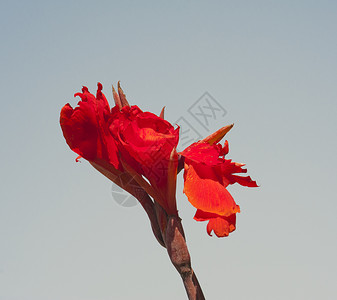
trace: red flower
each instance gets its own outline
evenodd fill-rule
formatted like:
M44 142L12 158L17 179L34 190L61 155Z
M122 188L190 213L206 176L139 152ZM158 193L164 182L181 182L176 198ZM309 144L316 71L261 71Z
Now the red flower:
M150 112L144 112L137 106L125 107L121 109L119 118L113 119L110 128L112 134L118 142L118 147L120 151L123 163L131 167L138 173L146 177L154 189L157 195L155 200L162 205L169 214L176 214L176 209L175 198L172 200L172 194L176 192L169 189L169 181L175 181L176 174L170 175L171 153L173 153L178 143L179 135L179 128L175 129L170 123ZM175 159L175 165L177 165L177 159Z
M235 229L236 212L240 212L240 208L236 203L226 188L230 184L238 183L245 186L256 187L256 182L251 180L250 176L244 177L236 175L234 173L245 173L248 171L242 168L244 164L235 163L223 157L228 153L228 142L226 141L223 148L218 142L232 127L232 125L223 128L214 134L204 140L193 144L184 150L181 155L185 157L184 192L187 196L189 201L197 210L194 220L203 221L209 220L207 227L207 231L210 236L213 230L218 237L229 236L227 235Z
M79 96L82 100L78 102L78 106L74 110L69 103L62 108L60 116L60 122L63 133L67 143L72 150L82 157L93 163L100 165L113 171L115 169L122 170L118 157L118 152L117 145L108 128L108 120L112 117L109 105L102 91L102 86L99 82L96 97L88 91L88 87L83 87L82 93L77 93L73 96Z
M111 110L102 90L102 86L99 82L96 97L89 92L87 87L83 87L82 93L74 94L82 99L74 110L69 103L62 108L60 118L61 127L67 143L72 150L90 162L96 169L115 182L123 177L127 181L133 178L149 194L170 214L176 214L175 186L177 163L177 155L175 150L179 137L179 128L175 129L169 122L149 112L144 112L136 106L130 107L122 90L118 83L118 95L113 88L113 94L116 105ZM143 179L141 175L147 178L151 185Z
M118 83L118 95L113 88L113 94L116 105L111 109L102 91L102 86L99 82L96 97L90 93L84 86L81 93L74 94L82 99L74 110L68 103L61 109L60 122L63 133L67 143L72 150L90 162L97 170L135 196L142 204L149 214L153 227L160 218L160 229L165 232L167 215L177 215L175 194L178 163L178 156L176 149L179 138L179 127L175 129L171 124L163 119L163 111L159 117L149 112L144 112L137 106L130 107L122 90ZM235 174L247 172L243 165L224 158L228 151L228 141L223 147L218 143L221 139L232 127L232 125L221 129L205 139L186 148L181 154L184 158L185 163L184 182L184 192L187 196L189 201L197 210L194 219L198 221L204 221L208 220L207 231L210 236L213 230L218 237L226 236L235 229L236 214L240 209L226 188L230 184L238 183L245 186L253 187L258 185L248 176L244 177ZM148 194L164 209L156 208L157 216L153 215L152 202Z

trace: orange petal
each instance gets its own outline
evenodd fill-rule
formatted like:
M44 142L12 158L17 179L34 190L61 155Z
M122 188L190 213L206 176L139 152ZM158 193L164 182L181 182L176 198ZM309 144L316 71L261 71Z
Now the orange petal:
M194 165L185 165L185 172L184 177L185 181L184 188L184 192L187 196L190 203L198 209L223 216L228 216L241 210L223 184L222 179L218 178L211 167L200 164Z
M195 221L209 221L207 225L207 232L211 237L212 235L211 233L213 230L217 237L224 237L229 235L229 233L234 231L236 227L235 225L236 223L236 216L237 215L233 214L227 217L221 216L214 214L204 212L198 209L194 217Z
M200 142L206 142L210 144L211 145L218 143L229 131L233 128L234 124L232 124L223 127L207 137Z

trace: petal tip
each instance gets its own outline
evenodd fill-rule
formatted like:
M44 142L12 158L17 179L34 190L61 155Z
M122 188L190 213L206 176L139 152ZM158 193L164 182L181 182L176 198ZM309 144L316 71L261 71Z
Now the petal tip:
M204 139L203 138L202 142L206 142L210 144L211 145L218 143L232 128L233 128L234 124L233 122L232 124L225 126L221 128Z

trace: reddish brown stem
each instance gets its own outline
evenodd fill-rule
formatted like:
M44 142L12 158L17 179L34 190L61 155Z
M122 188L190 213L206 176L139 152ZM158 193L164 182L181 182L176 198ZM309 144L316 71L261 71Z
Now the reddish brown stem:
M169 216L166 229L165 240L168 253L171 261L179 273L182 278L189 300L204 300L205 298L201 289L200 285L194 272L191 266L191 261L190 257L186 243L184 234L183 229L180 218L176 216Z
M194 271L192 270L193 271L192 280L193 284L196 288L196 293L197 297L196 300L205 300L205 298L200 285Z
M146 212L150 220L152 230L157 240L160 244L161 246L165 247L165 245L160 228L156 214L154 204L148 194L142 189L137 189L137 191L134 195L139 201L142 206Z

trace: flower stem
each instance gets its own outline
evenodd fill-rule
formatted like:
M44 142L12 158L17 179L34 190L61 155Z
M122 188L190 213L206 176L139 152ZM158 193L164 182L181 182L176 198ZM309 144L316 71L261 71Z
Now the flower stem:
M191 266L191 261L189 252L186 244L185 237L183 229L180 218L176 216L169 216L166 229L165 240L166 245L168 253L172 263L175 267L182 278L189 300L204 300L205 298L201 289L200 285L194 272Z

